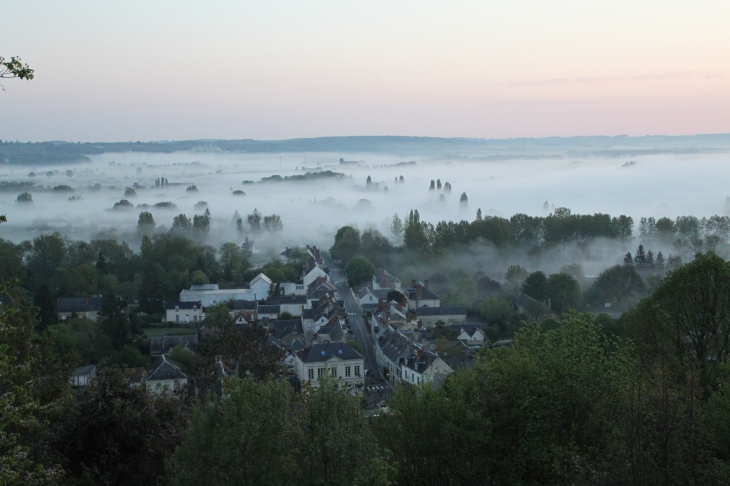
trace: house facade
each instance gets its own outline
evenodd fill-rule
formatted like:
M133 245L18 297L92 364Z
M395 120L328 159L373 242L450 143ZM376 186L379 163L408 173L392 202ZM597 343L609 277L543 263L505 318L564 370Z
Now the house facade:
M186 374L182 372L179 367L170 361L163 355L157 359L153 365L153 371L146 377L146 388L148 393L159 395L171 394L175 391L187 386L188 378Z
M166 302L166 322L179 324L198 323L203 320L203 309L202 302L198 301L199 302Z
M302 384L318 387L322 379L326 376L330 377L341 385L359 388L364 385L364 360L363 356L346 344L338 342L315 344L298 352L294 353L294 366L297 376Z

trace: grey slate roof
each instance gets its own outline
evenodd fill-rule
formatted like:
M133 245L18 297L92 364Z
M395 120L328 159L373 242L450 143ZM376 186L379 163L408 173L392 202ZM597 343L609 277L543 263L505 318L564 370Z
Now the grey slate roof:
M193 348L197 345L198 339L198 334L192 334L188 335L182 335L164 336L150 339L150 355L160 355L166 352L172 347L181 346L188 349Z
M198 308L202 307L202 303L200 301L196 302L182 302L175 301L171 302L166 302L166 310L174 310L178 308L182 310L185 309L189 309Z
M170 361L163 355L155 360L152 367L153 371L147 376L147 381L175 379L187 379L187 375L181 371L179 367Z
M96 365L88 365L90 366L86 366L75 369L72 375L73 378L90 375L96 369Z
M229 301L228 305L229 309L236 311L237 310L256 310L258 305L258 301L235 300L233 301Z
M338 343L323 343L315 344L301 351L301 360L306 363L313 363L326 361L333 357L343 360L348 360L363 359L363 356L346 344L337 342Z
M288 320L277 320L273 321L269 324L274 330L274 335L280 338L289 332L293 332L303 334L302 320L298 319L292 319Z
M409 288L404 291L407 293L408 300L425 299L429 299L431 300L440 298L432 291L428 287L422 286L422 297L417 297L417 292L416 288Z
M59 298L57 304L57 312L64 313L83 312L98 311L101 309L102 301L102 297L91 297L85 298Z
M417 313L419 317L428 316L441 316L466 315L466 308L461 306L452 306L450 307L421 307L417 309Z
M280 312L280 306L278 305L259 305L258 308L258 312L260 315L263 314L279 314Z

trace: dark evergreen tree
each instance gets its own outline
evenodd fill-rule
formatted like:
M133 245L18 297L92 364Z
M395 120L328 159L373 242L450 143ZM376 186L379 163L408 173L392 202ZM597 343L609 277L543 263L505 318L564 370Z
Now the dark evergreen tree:
M98 271L102 274L106 274L107 272L107 264L106 259L101 251L99 254L96 264L96 267Z
M631 252L627 252L627 253L624 257L623 264L629 266L633 266L634 264L634 260L632 255Z
M646 254L645 266L649 269L653 269L655 265L655 263L653 253L651 250L648 250Z
M371 176L368 176L366 180L366 184L369 185L373 182L372 181Z
M49 326L56 324L58 320L57 313L56 302L51 293L49 286L44 284L39 287L35 294L34 298L33 305L39 308L36 328L40 333Z
M665 263L663 255L661 251L658 253L656 257L655 264L654 264L656 269L661 272L662 271L664 271Z
M404 177L402 175L399 177L399 181L401 184L404 183Z
M139 310L148 314L161 314L164 310L163 306L165 293L165 272L163 268L159 263L153 264L147 264L144 269L142 277L142 281L139 293Z
M442 188L442 184L440 180L441 179L437 179L436 185L437 189L441 190Z
M634 256L634 266L641 268L646 268L646 254L644 248L641 243L638 247L636 252Z
M432 180L431 179L430 184L429 190L435 190L435 182L436 181Z

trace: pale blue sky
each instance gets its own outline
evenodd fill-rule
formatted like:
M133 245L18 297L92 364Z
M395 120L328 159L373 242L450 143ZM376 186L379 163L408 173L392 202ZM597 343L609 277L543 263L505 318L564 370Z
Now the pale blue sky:
M127 1L118 3L85 1L47 2L3 1L0 56L19 55L36 69L37 78L29 83L9 80L0 94L0 139L137 140L205 138L276 138L379 134L488 137L609 134L679 134L730 132L730 1L551 1L475 2L383 1L356 2L286 1L246 2Z

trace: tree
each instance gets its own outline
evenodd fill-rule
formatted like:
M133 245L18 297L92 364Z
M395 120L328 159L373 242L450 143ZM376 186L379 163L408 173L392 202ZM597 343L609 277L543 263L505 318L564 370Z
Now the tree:
M367 176L366 183L366 185L370 185L372 182L371 176Z
M363 414L359 399L351 395L351 390L339 387L333 379L320 380L320 386L305 398L304 413L301 426L303 433L301 464L307 465L302 472L304 483L312 485L337 484L359 484L386 485L389 469L383 453L377 443L370 427Z
M120 485L157 484L162 480L165 458L173 453L185 424L186 415L183 401L170 398L159 398L147 393L143 387L131 386L129 374L122 370L107 368L84 389L71 417L62 424L61 434L63 441L61 450L66 460L68 474L80 484L116 484Z
M210 218L205 215L194 215L192 227L194 234L201 238L205 236L209 233L210 229Z
M726 362L730 353L730 265L714 253L697 254L693 261L672 272L664 279L651 297L642 301L635 311L631 314L637 334L636 339L653 354L661 353L663 348L670 347L684 367L696 366L699 371L702 385L708 390L716 387L718 383L718 371L717 364Z
M354 257L360 252L360 232L351 226L343 226L336 232L334 244L330 249L330 255L335 259L339 260L344 264Z
M34 79L34 70L29 67L28 64L23 64L20 57L12 56L9 61L0 55L0 78L3 79L17 78L23 80L30 80ZM5 90L4 86L0 84L0 89Z
M224 278L229 281L233 281L234 277L239 277L250 265L243 255L241 248L236 243L223 243L219 250L221 267L223 267Z
M403 241L404 225L402 220L396 212L391 221L390 229L393 240L393 244L396 246L402 245Z
M150 235L154 231L155 227L155 221L152 214L150 212L144 211L139 214L137 226L137 233L140 235Z
M247 216L247 221L251 231L261 231L262 227L261 223L262 217L260 213L255 208L253 213Z
M480 315L491 325L498 325L503 328L505 328L515 312L511 304L505 300L500 298L486 298L481 302L479 309Z
M58 317L56 309L56 302L51 293L49 286L44 284L39 287L35 294L33 304L35 306L39 309L36 329L40 332L42 332L48 327L56 324L58 320Z
M575 309L579 309L582 302L582 297L579 284L575 278L568 274L564 273L560 273L550 275L546 283L546 295L551 301L552 309L559 309L561 313L570 308Z
M175 233L184 234L188 233L192 227L192 223L188 217L184 214L180 214L174 217L173 220L171 231Z
M349 261L345 268L345 273L349 280L353 282L356 285L367 280L370 280L375 273L376 270L373 264L368 260L362 257L356 257Z
M468 198L465 192L463 192L460 197L460 205L462 206L466 206L468 203Z
M512 287L516 287L521 285L523 281L527 278L528 274L527 270L517 264L513 264L508 267L505 273L505 280L508 285Z
M266 231L271 232L278 232L283 230L283 224L279 215L273 214L272 215L263 217L263 227Z
M276 484L293 484L301 478L302 472L299 468L297 453L302 440L302 434L297 425L299 398L287 381L260 381L233 378L225 381L225 398L210 396L201 404L193 408L190 427L183 434L182 441L169 462L167 467L170 483L176 486L195 486L205 484L234 484L247 485Z
M606 303L622 305L630 302L644 290L644 283L639 275L636 271L633 266L621 265L617 265L603 271L598 277L589 291L586 292L586 298L595 304L602 306Z
M624 257L623 262L625 266L634 266L634 260L632 254L629 252L628 251Z
M200 270L195 270L197 271L193 272L191 281L192 285L202 285L209 284L210 282L208 277L204 272Z
M3 302L0 314L0 483L11 485L38 484L51 483L54 478L52 472L46 470L34 460L33 451L24 439L40 427L39 417L40 405L32 392L39 380L33 369L34 356L33 329L36 324L36 309L26 303L9 284L5 283L0 286L0 296Z
M442 184L440 180L441 179L437 179L436 188L439 190L443 189L442 188Z
M522 286L522 292L538 301L542 301L546 299L546 288L547 278L545 274L539 270L530 274L525 280Z
M159 263L149 263L144 269L142 277L142 281L139 293L139 310L151 315L161 314L164 310L164 305L166 285L165 283L166 277L165 271Z
M31 194L27 192L22 192L24 193L19 194L16 199L16 202L21 203L32 203L33 199Z
M647 266L646 255L643 245L640 244L637 249L636 253L633 260L634 261L634 265L638 267L643 269Z
M436 181L432 180L430 182L429 190L431 191L435 190L435 182Z
M397 303L405 303L406 299L405 295L397 290L393 290L389 291L386 298L388 302L394 301Z

